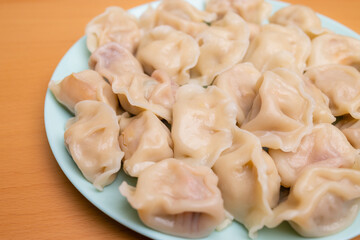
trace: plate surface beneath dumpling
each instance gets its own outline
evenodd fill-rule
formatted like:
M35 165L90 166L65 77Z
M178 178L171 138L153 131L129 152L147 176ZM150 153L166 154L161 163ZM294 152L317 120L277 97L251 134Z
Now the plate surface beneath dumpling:
M130 184L135 185L135 179L130 178L122 171L118 175L116 180L102 192L97 191L82 175L64 146L64 130L66 122L71 116L69 112L58 103L49 90L46 95L44 111L46 132L50 146L57 161L67 177L78 190L92 203L98 208L113 219L137 232L154 239L163 239L169 240L184 239L167 235L148 228L141 222L135 210L131 208L127 201L120 193L118 188L122 181L126 181ZM90 54L86 47L86 40L84 36L72 46L59 63L51 79L52 80L58 80L62 79L73 72L78 72L88 68L88 61ZM257 240L285 240L306 239L299 236L287 223L283 223L278 227L274 229L264 229L259 232ZM205 239L209 240L214 239L248 239L247 230L240 224L233 222L230 226L220 232L214 232ZM319 14L323 26L339 34L345 35L360 39L359 35L337 22ZM337 234L328 237L320 238L313 238L319 240L329 240L348 239L356 236L360 234L360 214L353 224L345 230ZM148 5L142 5L128 11L136 16L140 16L146 9ZM276 1L267 1L272 4L273 12L289 4ZM203 9L205 0L191 1L198 8ZM154 7L159 3L152 3Z

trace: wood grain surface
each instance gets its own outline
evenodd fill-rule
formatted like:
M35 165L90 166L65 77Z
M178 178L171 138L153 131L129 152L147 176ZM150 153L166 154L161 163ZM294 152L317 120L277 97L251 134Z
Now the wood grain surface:
M44 101L48 83L53 72L62 57L67 51L84 33L85 24L95 16L103 12L107 6L117 5L127 9L150 1L142 0L0 0L0 75L1 81L0 106L1 120L0 131L0 239L147 239L113 220L96 208L81 195L68 180L61 170L52 154L47 141L44 125ZM359 16L360 0L290 0L289 2L310 6L318 12L336 20L360 33L360 21Z

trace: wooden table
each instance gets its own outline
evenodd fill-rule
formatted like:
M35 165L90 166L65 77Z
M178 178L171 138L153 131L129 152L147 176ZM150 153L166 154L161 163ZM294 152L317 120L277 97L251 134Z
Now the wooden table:
M43 111L45 94L49 80L56 66L64 54L84 33L84 27L89 20L104 11L107 6L118 5L126 9L148 2L147 0L12 0L0 0L0 76L1 80L0 97L1 104L0 147L0 239L144 239L146 238L130 230L113 220L96 208L77 191L64 175L53 156L48 144L45 132ZM360 0L290 0L291 3L301 3L312 7L317 11L346 25L360 33L360 21L359 14Z

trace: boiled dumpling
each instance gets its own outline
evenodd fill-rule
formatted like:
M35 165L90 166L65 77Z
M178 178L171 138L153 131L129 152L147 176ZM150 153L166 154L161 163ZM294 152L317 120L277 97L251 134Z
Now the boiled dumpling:
M308 66L319 66L329 64L339 64L352 66L360 70L360 40L347 36L337 34L333 33L327 33L317 37L312 40L312 47L311 54L308 60Z
M339 116L343 115L348 114L355 118L360 119L360 73L353 67L334 64L335 65L326 65L315 67L308 68L305 74L321 91L329 97L330 103L330 108L334 116Z
M353 147L357 148L355 149L360 149L360 120L352 118L352 117L348 115L346 116L338 122L336 123L336 127L338 127L344 134Z
M67 123L64 138L65 144L70 154L82 173L88 181L92 182L95 187L99 190L114 181L115 177L121 166L121 161L124 155L119 146L118 138L119 134L119 124L114 110L105 103L91 100L86 100L80 102L75 105L75 117L70 119Z
M350 169L328 168L310 168L303 172L291 189L288 198L277 207L274 210L275 217L267 223L267 227L272 228L277 226L283 221L289 221L290 225L301 235L305 237L321 237L333 234L339 232L349 226L355 220L360 208L360 171Z
M121 113L117 96L113 93L110 85L104 80L100 74L95 71L91 70L85 70L78 73L74 73L64 78L64 79L57 83L53 81L49 82L49 87L52 92L58 101L67 107L70 111L74 113L74 108L77 103L83 100L97 100L106 103L114 109L117 113Z
M173 151L172 149L173 145L169 130L151 111L145 111L134 117L130 117L123 114L120 120L120 132L119 141L121 149L125 152L123 168L126 173L134 177L138 177L143 170L157 162L164 159L173 157Z
M217 187L218 178L210 168L202 166L192 166L176 159L165 159L149 167L140 174L137 183L136 188L130 186L125 182L121 183L120 190L121 194L126 197L132 207L137 210L140 218L144 224L152 228L165 233L183 237L194 238L204 237L210 234L225 218L225 212L223 206L223 202L220 191Z
M310 54L311 50L311 42L309 38L302 30L295 26L286 26L288 27L272 24L268 24L263 26L262 27L260 32L251 42L249 48L244 59L244 61L252 62L259 71L271 70L278 67L282 67L298 71L300 74L306 68L306 61Z
M210 23L216 19L216 14L202 11L198 9L188 2L181 0L163 0L160 4L156 9L148 8L145 12L140 18L140 25L144 30L146 32L157 26L163 25L167 25L172 27L178 30L188 34L194 37L209 26L205 23Z
M133 114L138 114L144 110L150 110L158 116L171 122L171 113L172 105L174 101L177 84L173 82L165 72L159 70L154 72L151 77L143 73L141 65L135 57L128 51L120 45L116 43L110 43L100 47L94 52L90 58L89 65L111 82L113 92L117 94L122 107L127 111Z
M173 108L173 122L171 130L171 134L174 144L174 156L177 158L186 158L193 163L212 167L222 151L231 146L232 140L231 128L236 124L237 109L235 104L226 94L223 90L215 86L209 86L206 89L196 84L187 84L179 88L176 95L176 99Z
M142 111L147 110L151 111L159 117L164 119L171 123L172 119L172 108L175 98L176 91L178 87L177 84L172 81L166 73L160 70L155 70L151 77L142 73L130 73L124 74L117 78L117 80L113 82L112 86L113 92L117 94L122 107L129 112L133 114L138 114Z
M321 25L321 19L317 16L315 11L310 8L306 6L298 5L290 5L283 8L274 13L269 19L269 22L272 23L281 25L286 26L291 25L295 25L301 28L305 33L311 37L324 33L326 30L323 29Z
M120 44L124 47L131 52L135 52L137 46L140 39L140 31L138 25L138 20L133 16L121 8L116 6L107 8L105 12L96 17L87 24L86 30L87 42L87 46L90 52L95 51L98 47L110 42L116 42Z
M95 51L92 54L90 58L89 63L90 68L95 70L108 80L111 84L120 76L126 73L142 73L143 70L141 65L131 52L121 45L117 43L112 42L104 45L100 47Z
M314 99L315 103L313 115L313 122L316 123L332 123L336 121L336 119L333 115L329 106L330 102L328 97L310 81L307 77L303 76L303 79L306 92Z
M217 13L218 17L222 18L227 12L232 11L238 14L246 20L246 21L259 24L270 16L271 12L271 4L263 0L208 0L206 6L206 11L213 12Z
M225 208L236 220L245 225L249 232L251 238L255 237L257 231L263 228L267 219L272 217L272 208L276 206L279 200L280 184L280 178L278 174L274 163L270 156L262 149L260 142L256 136L246 131L236 127L233 131L233 141L232 146L224 151L213 166L213 170L219 179L219 187L221 191Z
M168 26L160 26L153 29L149 32L141 39L136 56L139 61L143 66L146 73L151 75L154 70L163 70L176 82L181 85L185 84L190 80L189 70L197 64L200 52L199 47L193 38L185 33L176 30Z
M360 159L360 153L350 145L343 133L334 126L328 123L322 123L324 124L319 124L313 127L312 132L304 137L303 138L296 152L284 152L280 150L276 150L270 149L269 152L275 163L281 177L282 185L286 187L289 187L293 185L298 177L305 168L320 166L325 167L334 167L351 168L357 159Z
M229 69L242 60L249 45L249 38L250 34L246 22L240 17L233 12L229 12L221 19L211 24L211 26L204 31L197 35L196 39L200 47L200 55L197 64L190 72L192 80L202 85L210 85L217 75Z
M304 91L304 84L301 76L287 69L279 68L272 71L268 71L264 73L262 78L258 81L258 93L255 99L252 107L244 122L240 127L253 133L260 138L262 146L274 149L280 149L287 152L296 150L303 136L310 132L313 125L312 118L313 120L314 100Z
M250 63L241 63L236 65L230 69L220 74L214 81L214 85L224 90L231 98L235 102L238 109L237 122L241 125L251 108L254 99L256 95L256 84L261 75L259 71Z

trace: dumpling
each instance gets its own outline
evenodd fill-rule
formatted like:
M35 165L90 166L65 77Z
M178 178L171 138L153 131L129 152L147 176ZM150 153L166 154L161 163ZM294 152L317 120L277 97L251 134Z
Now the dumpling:
M336 123L336 127L338 127L344 134L352 146L357 149L360 149L360 120L352 118L352 117L348 115L346 116L338 122Z
M180 31L178 31L168 26L160 26L153 29L149 32L141 39L136 56L139 61L143 66L146 73L151 75L154 70L163 70L176 82L181 85L186 84L190 79L189 70L195 66L198 60L200 52L199 47L194 39L189 35Z
M269 22L272 23L281 25L285 26L290 25L295 25L301 28L305 33L311 37L321 34L325 31L322 27L320 18L316 14L312 9L306 6L298 5L290 5L281 9L276 12L269 18Z
M291 187L304 169L318 166L340 168L338 167L347 168L351 168L357 159L360 159L360 152L353 148L347 140L343 133L333 125L328 123L322 123L314 126L311 133L303 137L299 146L296 152L285 152L278 150L269 149L269 153L276 165L281 177L282 186Z
M213 166L213 170L219 179L218 185L221 191L224 202L225 209L238 221L243 224L249 231L249 236L254 239L257 231L264 227L267 219L272 217L272 208L276 206L279 200L280 186L280 178L278 174L274 163L270 156L262 149L260 142L256 136L246 131L236 127L233 131L233 141L232 146L223 152Z
M165 119L169 122L171 122L171 113L172 105L175 99L175 93L178 85L172 81L167 74L162 71L155 71L151 77L143 73L142 67L136 58L122 46L116 43L110 43L100 47L94 52L90 58L89 65L112 83L112 91L117 94L122 107L127 111L135 115L144 110L150 110L158 116Z
M197 64L190 72L192 80L202 85L210 85L217 75L229 69L242 60L249 45L249 38L250 34L246 22L240 17L233 12L229 12L222 19L211 24L211 26L201 33L197 35L196 39L200 47L200 55Z
M85 30L87 38L86 40L88 49L91 52L95 51L98 47L110 42L116 42L120 44L132 53L135 52L137 46L140 39L140 31L138 25L138 20L133 16L121 8L113 6L106 9L106 11L93 19L87 25Z
M135 117L132 117L122 115L120 119L120 132L119 141L121 150L125 152L123 170L132 177L138 177L143 170L157 162L164 159L173 157L173 151L172 149L173 145L169 130L151 111L144 111Z
M339 116L343 115L348 114L355 118L360 119L360 74L355 68L348 66L338 65L326 65L315 67L310 68L306 71L305 75L325 94L329 97L330 103L330 108L334 116Z
M304 91L304 84L301 76L287 69L279 68L272 71L265 72L258 82L258 93L254 100L254 102L250 111L241 127L253 133L260 138L262 146L274 149L280 149L287 152L296 150L303 136L310 132L313 125L312 118L313 120L314 100Z
M114 110L108 105L102 102L90 100L85 100L75 104L75 117L70 119L67 123L64 135L65 145L70 154L84 176L88 181L92 182L95 188L101 191L103 187L113 182L121 166L121 161L124 155L120 148L118 140L119 132L119 124Z
M172 81L166 73L160 70L155 70L151 77L142 73L132 73L124 74L116 79L118 80L113 82L112 87L113 92L117 94L122 107L127 111L133 114L138 114L142 111L147 110L151 111L159 117L162 118L171 123L172 119L172 107L175 100L175 96L178 86L177 84Z
M360 171L350 169L328 168L322 168L310 168L303 172L291 189L288 198L277 207L274 210L275 217L267 223L267 227L272 228L277 226L283 221L289 221L290 225L301 235L305 237L322 237L336 233L346 228L355 220L360 208Z
M339 64L352 66L360 70L360 40L350 37L333 33L327 33L317 37L312 40L312 47L311 54L308 60L308 66L318 66L330 64Z
M272 24L267 24L262 26L260 32L251 42L248 50L244 58L244 62L252 62L256 68L260 71L272 70L278 67L282 67L298 71L300 74L306 68L306 61L310 54L311 50L311 43L310 39L302 30L295 26L286 26L288 27Z
M206 11L213 12L217 13L218 17L221 18L229 11L233 11L238 14L247 21L254 23L261 24L263 20L267 19L271 13L271 4L263 0L208 0L206 6Z
M125 182L121 183L120 190L121 194L126 197L132 207L137 210L140 218L144 224L152 228L165 233L178 236L192 238L198 238L207 236L221 223L225 220L225 212L223 206L223 202L220 191L217 187L218 178L210 168L202 166L192 166L176 159L165 159L149 167L140 174L137 183L136 188L130 186Z
M188 34L194 37L209 26L205 23L210 23L216 19L216 14L203 11L199 10L187 1L179 0L163 0L160 4L156 9L148 8L145 12L140 18L140 25L144 28L145 32L149 31L152 28L162 25L167 25L172 27L178 30Z
M332 123L336 121L336 119L333 115L330 108L329 107L329 98L308 79L307 77L303 76L303 79L306 92L314 99L315 103L313 115L313 122L316 123Z
M173 122L171 130L171 134L174 144L174 154L175 158L189 158L188 161L192 163L212 167L221 152L231 146L232 140L232 136L231 129L235 126L236 122L237 109L234 102L229 98L223 90L215 86L209 86L206 89L196 84L187 84L178 89L175 102L173 106Z
M123 75L125 73L144 73L141 65L131 52L121 45L113 42L105 44L92 53L90 58L89 63L90 68L95 70L108 80L111 85L118 77Z
M214 85L224 90L231 98L236 104L238 110L237 119L238 124L241 125L251 108L254 99L256 95L256 84L259 79L261 75L259 71L250 63L241 63L236 65L230 69L220 74L214 81Z
M50 81L49 86L50 89L58 101L68 108L74 114L74 108L77 103L83 100L97 100L106 103L114 109L117 113L121 113L117 96L113 93L110 85L104 80L100 74L95 71L91 70L85 70L78 73L73 73L65 78L61 81L57 83L53 81Z

